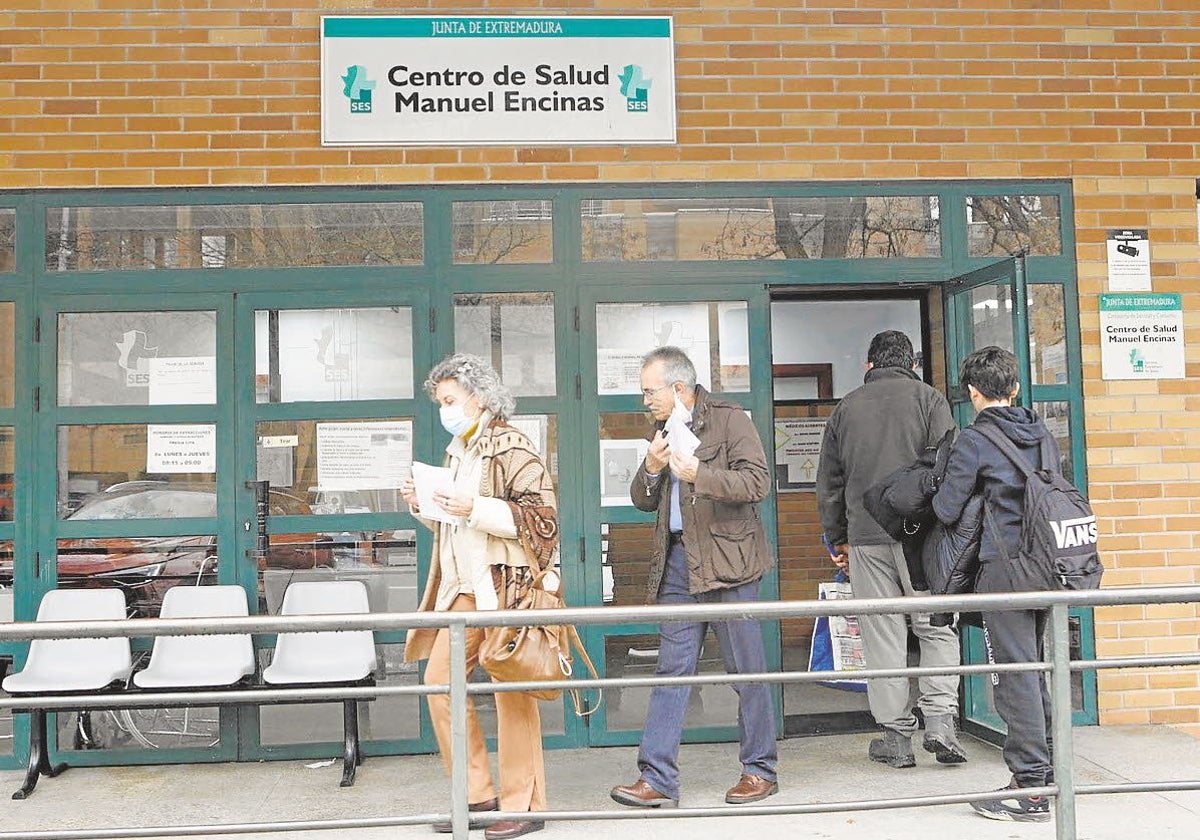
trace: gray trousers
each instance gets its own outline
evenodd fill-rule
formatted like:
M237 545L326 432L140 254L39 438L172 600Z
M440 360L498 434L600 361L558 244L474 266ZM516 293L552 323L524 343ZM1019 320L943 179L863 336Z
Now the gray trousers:
M1006 763L1020 787L1040 786L1053 778L1050 738L1052 732L1050 697L1045 674L1034 672L1010 672L993 675L995 708L1007 727L1003 753ZM984 613L985 640L990 661L997 663L1042 662L1044 633L1047 617L1047 611L1016 610L1012 611Z
M928 613L911 614L865 615L858 618L863 641L866 667L870 669L907 668L907 625L909 620L920 643L920 666L925 667L957 666L961 663L958 634L951 627L931 627ZM850 574L853 593L855 598L877 598L928 595L927 591L914 590L901 546L897 544L882 545L852 545L850 553ZM868 697L871 713L878 724L911 737L919 725L910 705L910 678L874 678L868 681ZM959 677L955 675L920 677L918 706L926 717L938 715L957 715Z

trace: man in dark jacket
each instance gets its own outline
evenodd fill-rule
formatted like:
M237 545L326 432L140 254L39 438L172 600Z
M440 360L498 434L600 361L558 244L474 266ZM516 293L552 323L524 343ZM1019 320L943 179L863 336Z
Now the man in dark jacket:
M827 422L817 476L817 499L824 534L848 558L854 597L870 598L898 597L929 593L915 589L902 546L889 536L863 506L864 491L898 469L911 463L928 447L934 447L955 425L946 399L919 379L913 370L913 347L905 333L887 330L873 337L867 356L868 367L864 385L844 397ZM911 739L919 724L910 706L910 680L904 677L869 680L868 698L873 718L884 728L883 737L872 740L868 752L870 759L899 768L916 766ZM925 718L926 730L923 746L942 763L961 763L967 759L955 733L958 699L958 676L921 677L919 704ZM907 667L907 626L904 614L859 616L866 666L871 669L898 669ZM960 664L959 641L952 627L932 627L929 613L908 615L921 647L921 667L948 667Z
M717 400L696 383L695 367L682 349L663 346L644 356L641 377L643 401L657 422L646 458L632 480L630 492L634 506L657 515L655 547L651 556L648 601L664 604L722 603L756 601L761 577L774 563L757 506L768 494L771 481L761 440L742 406ZM678 751L691 688L686 686L657 686L652 690L638 757L640 776L634 784L613 787L611 797L620 804L643 807L675 807L679 798ZM738 695L742 774L726 795L726 802L737 805L759 801L777 792L775 722L770 688L766 683L733 684ZM661 625L657 675L677 676L695 674L708 622L680 621ZM760 622L748 620L713 622L728 673L753 673L767 670ZM674 451L663 427L674 411L682 420L690 416L690 430L700 442L692 454L677 438Z
M960 434L952 450L945 477L932 503L939 520L951 526L958 521L973 493L981 492L990 515L984 517L976 592L1012 592L1004 557L1018 554L1024 505L1025 479L1015 464L975 427L987 424L998 429L1015 444L1033 469L1058 467L1040 463L1042 440L1051 437L1043 422L1028 408L1011 406L1019 390L1017 359L1009 351L993 346L974 351L962 363L959 378L978 414L973 424ZM1013 777L1008 788L1041 787L1051 781L1050 732L1050 702L1044 673L1036 672L1012 672L992 675L996 710L1008 726L1003 755ZM983 617L989 661L999 663L1042 661L1045 610L986 612ZM971 804L978 813L991 819L1018 821L1049 821L1049 803L1045 798L1014 795L1011 799ZM1057 462L1059 448L1051 441Z

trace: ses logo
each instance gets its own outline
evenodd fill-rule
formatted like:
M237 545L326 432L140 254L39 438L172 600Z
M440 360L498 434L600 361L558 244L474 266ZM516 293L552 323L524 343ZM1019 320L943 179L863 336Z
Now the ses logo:
M347 72L345 76L340 77L344 84L343 93L349 101L350 113L372 113L372 92L376 86L376 82L368 79L366 68L360 65L352 65L347 68Z
M627 99L627 111L634 112L648 112L648 93L652 80L644 77L642 68L635 64L625 65L618 77L620 84L620 93Z

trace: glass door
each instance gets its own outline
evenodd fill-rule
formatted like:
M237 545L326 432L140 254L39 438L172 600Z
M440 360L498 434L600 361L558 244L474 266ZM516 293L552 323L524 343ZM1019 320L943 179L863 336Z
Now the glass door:
M27 488L21 487L19 498L14 477L28 469L29 436L27 418L31 407L29 391L18 388L21 374L30 369L27 298L22 288L0 292L0 622L10 622L17 616L24 617L27 605L16 601L16 593L25 593L33 576L31 558L24 530L26 507L29 503ZM18 720L24 723L26 716L15 716L3 709L0 713L0 769L16 768L19 758L14 749L25 741L14 725ZM9 673L23 650L20 643L0 643L0 674ZM11 260L5 258L4 247L6 212L0 207L0 272L13 270ZM21 562L17 562L18 548L22 556Z
M657 346L675 345L687 351L697 369L698 382L718 397L741 404L750 413L769 453L771 409L768 303L764 288L738 290L727 287L675 285L588 288L581 294L581 462L577 471L582 483L584 530L582 544L586 604L628 606L648 603L647 581L655 518L632 507L629 492L631 480L645 454L651 421L643 405L640 382L641 356ZM659 653L657 624L624 624L588 627L586 636L589 652L603 673L613 677L653 674ZM629 744L638 742L645 718L650 688L606 690L604 704L591 720L590 741L594 744ZM727 684L694 688L685 726L684 740L737 739L737 697ZM724 666L714 633L708 633L698 670L724 672ZM770 669L779 667L779 635L777 622L764 626ZM778 576L774 570L764 580L761 597L765 600L778 597ZM768 534L775 529L775 501L771 496L761 507Z
M233 377L233 295L162 295L148 305L145 295L48 296L40 305L36 327L41 376L35 395L37 483L33 598L54 587L117 588L124 596L129 617L156 617L169 588L239 581L234 518L237 487L233 442L235 409L231 391L217 385ZM76 765L112 763L112 751L120 752L122 762L229 760L237 756L233 714L222 710L173 708L57 715L58 748ZM134 640L136 656L148 656L149 639Z
M975 416L965 389L958 381L958 365L972 350L992 344L1010 350L1018 357L1021 388L1018 404L1034 407L1046 420L1062 404L1051 400L1061 399L1060 388L1048 382L1045 361L1039 367L1038 384L1034 384L1031 361L1030 320L1038 323L1040 312L1029 312L1030 302L1038 300L1027 285L1025 257L1019 255L955 279L944 284L944 301L947 330L947 368L951 405L960 427L968 425ZM992 675L965 676L962 680L964 729L996 742L1003 737L1004 725L994 708ZM1096 722L1096 695L1094 674L1077 673L1072 676L1072 703L1076 725ZM1094 646L1091 610L1071 610L1071 656L1075 659L1091 657ZM971 665L988 661L981 628L969 625L962 628L963 662ZM1068 439L1059 438L1064 457L1064 475L1078 480L1078 472L1072 469L1072 454ZM1042 307L1052 302L1045 293L1050 287L1033 287L1043 294Z
M376 291L352 293L241 294L237 300L236 356L237 450L236 552L239 583L246 587L253 613L278 614L287 585L296 581L355 580L365 584L372 612L416 611L420 585L417 556L429 554L429 537L411 517L398 489L413 459L440 464L432 436L433 412L420 384L429 365L429 312L423 292ZM343 733L341 703L249 706L240 710L241 759L335 755ZM386 697L360 706L360 724L365 753L429 752L433 742L416 695ZM404 632L377 632L377 682L382 685L416 684L418 665L404 662ZM266 545L257 536L255 484L265 482L268 501ZM257 639L264 665L274 638Z
M444 351L476 354L491 364L517 399L517 409L510 423L523 431L545 459L557 494L560 541L560 570L566 602L573 606L583 605L583 567L580 562L580 481L560 481L560 475L575 476L574 464L578 445L572 302L570 294L540 289L529 280L464 278L451 280L453 287L437 308L453 312L453 342ZM586 743L586 720L576 717L567 698L541 702L542 733L547 746L578 746ZM479 695L474 700L484 736L494 738L497 731L493 695ZM434 437L439 460L450 437L437 427ZM471 678L489 679L481 668Z

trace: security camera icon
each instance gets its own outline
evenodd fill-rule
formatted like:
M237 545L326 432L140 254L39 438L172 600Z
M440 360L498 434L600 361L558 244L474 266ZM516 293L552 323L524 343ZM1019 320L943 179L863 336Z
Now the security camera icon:
M1118 243L1115 249L1120 253L1132 257L1137 257L1140 252L1138 248L1126 243Z

